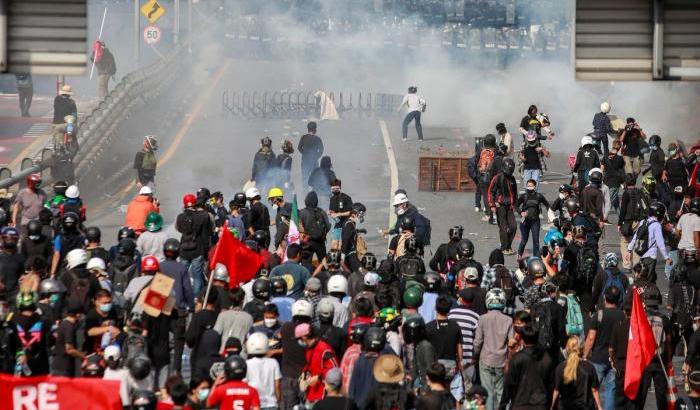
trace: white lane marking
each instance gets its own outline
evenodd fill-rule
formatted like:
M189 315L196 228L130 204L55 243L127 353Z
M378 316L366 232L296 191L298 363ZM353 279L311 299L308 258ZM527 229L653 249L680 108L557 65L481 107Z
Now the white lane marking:
M47 123L34 123L23 135L24 138L35 138L44 135L51 125Z
M390 186L389 203L391 203L394 193L398 188L398 171L394 151L388 129L385 120L379 120L379 123L389 163L390 171ZM389 208L389 228L394 225L396 218L391 205Z

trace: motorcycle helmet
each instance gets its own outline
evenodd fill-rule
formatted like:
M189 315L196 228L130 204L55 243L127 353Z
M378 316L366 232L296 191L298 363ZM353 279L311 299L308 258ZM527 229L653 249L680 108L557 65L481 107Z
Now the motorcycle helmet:
M655 217L660 221L665 217L666 213L666 208L664 204L660 202L656 201L655 201L650 204L649 209L649 216L653 216Z
M474 246L471 240L465 238L460 241L458 245L458 253L461 259L462 258L472 258L474 253Z
M36 190L40 188L42 181L41 175L37 173L27 176L26 181L27 186L32 190Z
M161 230L163 223L163 219L161 215L157 212L151 211L147 216L145 223L146 230L150 232L155 232Z
M503 170L504 174L509 175L513 175L515 168L515 162L510 158L505 158L503 161Z
M220 263L217 263L213 271L212 272L212 276L213 280L214 280L222 281L228 283L229 281L229 274L228 270L226 266Z
M405 240L405 249L407 253L412 255L416 254L418 250L418 246L417 239L413 236L410 237Z
M450 240L461 240L463 235L463 227L461 226L455 226L451 228L450 228L448 232L448 237L449 235Z
M425 322L422 317L418 316L412 316L407 318L402 327L402 331L405 344L416 344L420 342L425 339L426 335L426 326Z
M269 235L266 231L260 230L256 231L253 236L253 239L258 245L260 249L266 249L268 245L269 241Z
M502 289L498 288L493 288L487 292L485 299L487 309L492 309L501 310L505 308L507 301L506 294Z
M95 243L99 243L101 240L101 232L99 228L95 226L91 226L93 227L88 227L85 232L85 236L88 242Z
M59 196L65 196L68 185L65 181L61 180L54 183L52 188L55 195Z
M569 214L576 213L579 211L579 206L578 201L574 198L568 198L564 204L564 206L569 213Z
M151 361L147 355L140 354L136 356L129 359L127 363L127 367L131 376L137 381L142 380L149 376L152 366Z
M604 264L605 268L614 267L618 266L618 257L616 253L612 252L605 254L604 260Z
M372 253L368 252L363 255L361 262L362 267L366 270L369 271L374 271L376 268L377 264L377 260L376 256Z
M49 278L41 281L39 287L39 291L41 295L62 294L67 292L67 288L65 286L61 281L54 279Z
M136 242L131 238L127 237L120 240L118 244L117 250L120 255L133 255L136 249Z
M269 349L269 342L268 338L265 334L260 332L256 332L249 336L246 342L246 350L249 355L263 355L267 353Z
M488 134L484 136L483 142L483 146L486 148L495 148L496 142L496 137L492 134Z
M154 393L150 390L136 390L132 392L131 399L131 410L155 410L157 403L157 399Z
M383 350L386 343L386 331L382 328L372 326L368 328L363 337L363 347L366 351L379 352Z
M359 344L363 343L364 336L369 327L369 325L365 323L357 323L351 327L349 336L353 343Z
M642 182L642 186L644 190L648 193L651 193L655 192L656 188L657 181L656 180L651 174L648 174L643 177Z
M183 207L186 208L190 208L195 206L197 202L197 198L194 194L188 193L183 196Z
M341 262L342 255L340 251L336 249L333 249L329 250L326 256L326 262L329 267L333 267L336 268L340 266ZM364 262L364 257L363 260Z
M433 272L429 272L424 275L424 279L426 283L426 289L431 292L436 293L440 291L442 284L442 280L439 274Z
M528 260L527 264L527 268L528 274L534 277L541 277L545 276L546 270L545 266L541 259L537 257L533 257Z
M593 145L593 138L589 135L585 135L585 136L581 138L581 147L583 147L587 145Z
M329 321L333 319L334 315L335 307L334 303L328 298L324 298L319 301L316 308L316 312L320 319Z
M154 274L158 272L160 268L158 259L152 255L147 255L142 258L141 263L141 272L144 273Z
M36 304L38 300L37 294L33 290L24 289L17 294L16 301L17 311L28 310L33 310L36 308Z
M287 295L288 288L287 283L283 278L279 276L275 276L270 279L271 291L273 297L283 297Z
M423 293L421 289L417 286L411 286L404 291L403 298L404 305L408 308L416 309L422 305L423 301Z
M77 229L77 225L79 221L79 217L76 213L72 212L67 212L63 215L62 220L62 226L64 230L68 230Z
M40 221L36 219L29 221L27 227L27 234L29 239L35 241L40 239L42 232L42 225Z
M136 239L136 235L134 230L130 227L126 226L123 227L118 230L118 234L117 241L121 241L123 239L127 238Z
M343 294L347 294L348 286L348 282L344 275L340 274L336 274L331 276L328 280L327 285L327 290L329 294L339 293Z
M572 186L568 184L561 184L558 189L558 192L561 193L565 193L571 195L574 193L574 190Z
M245 208L247 200L245 193L241 192L239 192L234 195L232 202L237 206L241 208Z
M88 256L87 252L83 249L73 249L65 256L66 264L67 268L70 270L80 265L87 264L88 260Z
M271 287L270 282L267 278L258 278L253 282L252 289L253 296L258 299L263 300L267 300L269 299Z
M82 367L82 375L85 377L91 377L100 378L103 376L106 365L103 357L97 354L92 354L87 356L84 360Z
M80 194L79 188L75 185L70 185L67 189L65 193L65 196L70 199L75 199L79 198Z
M180 242L174 238L170 238L165 241L163 248L164 255L169 258L175 259L179 256L180 250Z
M314 309L313 305L309 302L303 299L295 301L292 305L292 317L305 317L309 318L313 317Z

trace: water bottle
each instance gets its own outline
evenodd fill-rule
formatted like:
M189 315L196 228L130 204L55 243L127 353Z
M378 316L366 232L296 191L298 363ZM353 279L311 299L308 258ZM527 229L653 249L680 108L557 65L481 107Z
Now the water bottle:
M111 331L106 331L108 332L103 333L101 340L101 348L103 349L111 344L112 336L112 335Z

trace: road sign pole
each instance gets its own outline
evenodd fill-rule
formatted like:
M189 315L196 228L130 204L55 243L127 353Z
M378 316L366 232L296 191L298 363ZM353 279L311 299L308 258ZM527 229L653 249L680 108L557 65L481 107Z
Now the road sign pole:
M173 36L174 44L177 45L179 44L180 19L180 1L178 0L174 0L174 17L173 30L174 32Z
M193 0L188 0L188 41L190 36L191 38L193 19Z
M135 68L139 68L140 48L140 40L141 42L140 34L140 0L133 0L134 4L134 56Z

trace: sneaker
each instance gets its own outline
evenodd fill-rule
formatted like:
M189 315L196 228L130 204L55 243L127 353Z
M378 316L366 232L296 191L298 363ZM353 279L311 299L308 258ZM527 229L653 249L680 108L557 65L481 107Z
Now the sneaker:
M477 206L476 205L474 209L476 213L477 213L481 212L481 208Z
M403 143L404 142L407 142L407 138L402 138Z
M504 250L501 252L505 255L512 255L516 253L511 249L509 248Z
M613 224L608 221L606 219L604 222L604 225L609 226L610 226Z
M486 222L488 222L490 219L488 215L484 215L483 217L482 215L481 221Z

